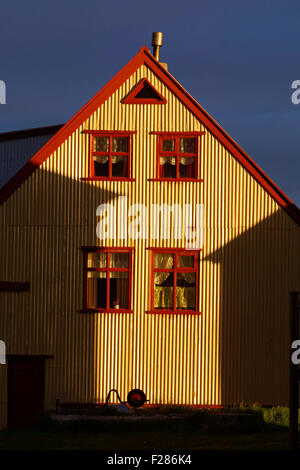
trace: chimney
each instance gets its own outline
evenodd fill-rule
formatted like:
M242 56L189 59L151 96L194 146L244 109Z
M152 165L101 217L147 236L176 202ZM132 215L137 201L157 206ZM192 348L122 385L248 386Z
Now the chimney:
M162 45L163 33L161 32L153 32L152 35L153 57L154 56L157 61L159 61L159 54L160 50L159 50Z
M162 47L163 35L163 33L161 32L153 32L152 35L153 57L154 56L157 61L159 61L160 51L160 47ZM162 66L167 70L168 68L166 63L161 63Z

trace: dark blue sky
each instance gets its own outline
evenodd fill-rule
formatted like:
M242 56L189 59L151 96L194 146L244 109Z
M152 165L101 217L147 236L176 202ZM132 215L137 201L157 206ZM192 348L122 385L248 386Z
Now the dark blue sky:
M168 63L169 71L251 156L288 195L300 207L300 106L291 103L291 83L300 78L300 4L299 0L265 0L246 2L234 0L154 0L146 2L142 0L80 1L51 0L51 2L11 0L1 4L0 19L0 79L7 83L7 105L0 105L0 132L65 122L123 66L145 45L151 49L151 31L164 31L164 45L161 51L161 60Z

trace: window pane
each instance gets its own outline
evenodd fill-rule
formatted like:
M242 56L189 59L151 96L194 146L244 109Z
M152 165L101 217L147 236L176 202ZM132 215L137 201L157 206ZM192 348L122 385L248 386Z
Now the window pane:
M89 271L87 274L87 308L106 308L106 272L101 272Z
M163 253L155 253L155 258L154 265L155 263L155 268L166 269L172 269L173 267L173 254Z
M180 141L179 149L180 153L195 153L195 138L181 138Z
M110 272L110 307L115 309L124 308L129 309L129 272Z
M94 151L101 152L108 152L109 150L109 137L94 137Z
M154 272L154 308L157 309L161 308L162 309L173 309L174 276L173 272L169 273L162 272Z
M129 266L129 254L127 253L117 253L111 252L110 255L110 267L115 268L128 268Z
M107 265L107 253L103 252L94 253L90 252L89 254L88 252L88 262L87 264L88 268L105 268Z
M194 267L194 256L183 255L179 255L178 258L178 267Z
M179 176L182 178L195 178L195 158L193 157L180 157L179 162Z
M176 158L174 157L161 157L160 160L160 176L166 178L176 178Z
M173 139L164 139L162 143L162 149L165 153L165 151L170 151L174 152L175 150L175 140Z
M94 175L97 176L109 176L109 159L108 155L106 156L93 156L94 166Z
M196 273L177 273L176 294L176 309L184 309L195 310L196 288Z
M117 177L128 177L128 157L126 156L112 156L112 176Z
M128 137L113 137L112 142L112 152L128 152Z

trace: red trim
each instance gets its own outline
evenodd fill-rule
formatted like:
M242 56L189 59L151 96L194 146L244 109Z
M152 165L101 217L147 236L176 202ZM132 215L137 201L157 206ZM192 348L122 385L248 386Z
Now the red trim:
M85 130L81 132L84 134L89 134L103 136L108 135L119 136L123 136L132 135L137 133L137 131L114 131L96 130Z
M205 179L191 178L177 178L179 179L173 178L152 178L147 181L160 182L178 182L176 183L185 182L203 182L204 180Z
M145 54L144 52L146 48L142 48L137 55L110 80L96 95L73 116L31 159L0 189L0 204L2 204L28 177L32 175L37 168L72 134L79 126L83 124L85 120L119 88L145 61Z
M96 309L88 308L84 308L80 310L80 313L110 313L123 314L134 313L134 311L133 310L121 309Z
M167 102L165 98L160 94L146 78L144 78L139 82L129 94L127 97L122 100L122 103L125 104L166 104ZM137 94L142 90L145 85L146 83L153 91L157 96L157 98L136 98Z
M140 50L136 56L124 67L72 118L12 177L4 186L0 191L0 205L37 169L37 168L105 101L143 64L147 65L149 68L202 123L222 144L276 201L290 216L300 226L300 210L277 186L249 156L193 98L188 93L164 68L153 56L150 52L148 48L144 46Z
M175 79L170 73L166 71L160 63L156 61L148 49L144 47L144 52L147 57L147 65L171 90L183 104L185 104L188 108L207 128L239 162L291 217L300 226L300 210L288 197L263 171L251 158L222 128L192 97Z
M192 315L199 315L202 313L198 311L199 293L199 258L200 250L188 250L180 248L163 248L147 247L147 249L151 251L150 266L151 271L150 278L150 309L145 313L152 314L166 314L175 315L179 314ZM173 309L154 309L154 272L168 272L173 273ZM176 309L176 285L177 273L188 273L188 272L196 274L195 286L195 310L184 310ZM154 257L156 253L170 253L174 254L173 268L155 268L154 261ZM190 256L194 256L194 267L178 267L178 255Z
M119 177L105 177L89 176L91 177L86 177L80 178L80 180L85 181L123 181L132 182L136 181L135 178Z
M134 252L134 247L122 247L100 246L80 246L81 250L91 252L96 252L101 251L105 252L112 251L117 252L121 252L126 251L124 252L130 251Z
M199 250L188 250L184 248L176 248L152 247L148 247L145 249L150 250L154 250L158 252L172 253L175 252L184 252L185 255L187 255L190 253L192 254L199 253Z
M168 310L160 309L162 310L156 309L158 310L150 310L145 312L148 314L155 314L160 315L164 314L169 315L178 315L176 314L183 315L201 315L201 313L200 311L188 310Z
M156 155L156 181L186 181L200 181L199 175L200 157L199 152L201 147L199 144L199 136L204 134L204 132L186 132L154 132L150 132L158 136L156 148L157 148ZM160 157L171 157L176 158L176 177L169 178L160 174L163 170L160 163ZM187 177L180 177L179 172L179 165L180 157L194 158L194 178L190 175ZM193 138L195 141L195 149L193 153L188 153L180 152L179 141L182 138ZM174 147L174 151L163 151L163 141L167 139L175 140Z
M83 254L83 307L79 312L86 313L134 313L131 308L132 302L132 286L133 264L132 262L134 247L115 247L117 248L109 247L96 247L82 246ZM128 272L129 287L128 300L129 308L114 309L109 306L110 299L110 287L109 276L110 272ZM87 305L87 273L91 271L102 272L106 273L106 308L92 308ZM107 252L107 263L105 268L88 268L87 264L88 258L88 253L92 252L94 253L101 252ZM129 261L128 268L114 268L110 267L110 253L127 252L129 255Z
M196 132L198 131L192 132L176 132L178 131L172 132L167 131L169 132L162 131L164 132L158 131L151 131L150 134L155 135L160 135L164 137L174 136L183 137L193 137L198 136L205 135L205 132L203 131Z
M89 176L86 178L80 178L83 180L94 181L92 180L117 181L127 181L130 179L131 169L131 152L132 144L131 140L133 134L136 134L136 131L104 131L86 130L82 132L87 134L89 138ZM119 176L112 176L112 156L127 156L127 166L126 164L127 175ZM108 156L108 161L109 165L108 172L108 176L98 176L94 174L95 168L93 157L95 156ZM127 152L112 152L112 139L115 137L126 137L128 142ZM94 151L94 138L98 137L107 137L109 140L109 151Z

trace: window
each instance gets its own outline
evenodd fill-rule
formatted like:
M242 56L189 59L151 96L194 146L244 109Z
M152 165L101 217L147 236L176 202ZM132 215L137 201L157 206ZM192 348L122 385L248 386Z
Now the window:
M198 176L199 171L198 170L199 162L198 153L198 136L204 133L203 132L195 133L158 133L154 132L154 134L158 134L157 149L157 179L162 180L171 180L199 181Z
M150 313L198 313L198 279L199 257L199 252L187 250L153 249L152 254L151 291L151 300Z
M89 179L97 179L102 180L113 179L117 180L130 179L130 171L131 137L134 132L113 132L115 131L107 132L87 131L90 135L90 151L89 174Z
M132 266L132 249L92 248L84 248L84 311L88 311L123 312L131 312L131 288Z

